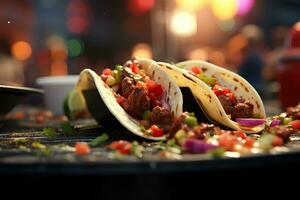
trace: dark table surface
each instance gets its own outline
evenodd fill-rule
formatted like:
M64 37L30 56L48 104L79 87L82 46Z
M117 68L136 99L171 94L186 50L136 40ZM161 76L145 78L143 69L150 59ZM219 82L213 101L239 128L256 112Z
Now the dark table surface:
M0 186L2 194L12 195L9 189L14 188L19 184L18 190L22 190L26 193L33 189L47 195L51 198L56 198L59 193L59 197L93 199L114 198L131 199L179 199L188 198L191 194L211 191L214 187L235 189L256 188L261 188L271 184L282 187L287 185L290 189L293 185L288 183L291 177L296 180L300 177L300 155L299 140L296 136L293 141L288 147L272 153L247 156L236 158L234 154L230 157L214 159L206 155L184 155L178 160L170 160L162 157L148 149L143 159L139 159L132 156L127 156L120 160L108 158L107 152L102 148L95 148L88 156L76 156L73 151L68 148L64 150L60 149L56 150L49 156L45 156L38 151L15 148L6 145L7 141L17 138L29 138L51 146L66 144L73 146L75 142L80 141L89 142L104 131L110 135L110 140L120 139L141 140L121 128L110 128L97 125L94 120L75 121L73 124L77 130L77 134L70 136L60 136L52 138L45 138L41 131L44 127L54 127L59 125L55 122L41 125L26 121L5 120L0 122ZM13 195L22 198L25 193L19 192ZM55 192L48 192L54 186Z

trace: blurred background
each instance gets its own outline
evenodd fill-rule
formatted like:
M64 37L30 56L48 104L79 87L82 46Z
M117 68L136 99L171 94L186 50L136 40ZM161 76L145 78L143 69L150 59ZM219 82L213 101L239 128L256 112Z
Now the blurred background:
M300 2L296 0L172 0L118 0L112 1L82 0L0 0L0 83L5 84L36 87L35 80L40 76L78 74L84 68L89 67L100 73L104 67L112 67L117 64L122 64L132 56L148 57L159 61L176 62L191 59L203 59L241 74L255 87L262 97L269 113L277 113L284 107L297 104L300 100L298 93L300 89L298 59L299 34L300 26L295 23L300 19Z

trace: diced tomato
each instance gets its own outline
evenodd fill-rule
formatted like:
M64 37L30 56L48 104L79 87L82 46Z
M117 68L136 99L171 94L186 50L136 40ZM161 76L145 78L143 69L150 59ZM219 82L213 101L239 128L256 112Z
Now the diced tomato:
M253 146L254 142L254 140L252 138L248 137L246 137L245 140L244 146L250 148Z
M247 136L243 131L237 130L238 131L233 131L234 135L243 139L246 139L247 137Z
M105 68L102 72L102 74L107 76L112 74L112 70L109 68Z
M197 75L198 74L202 73L202 69L201 68L197 66L193 66L191 69L191 71Z
M284 143L282 138L277 136L275 136L272 141L272 145L275 146L282 146Z
M26 118L25 117L25 113L23 112L16 112L14 115L14 119L19 120Z
M157 125L152 125L150 128L150 129L152 132L152 136L156 137L160 137L163 136L163 129L158 127Z
M213 88L213 92L218 96L223 95L225 94L224 89L222 86L216 84Z
M121 105L125 100L126 99L122 96L120 96L116 98L117 102Z
M298 130L300 129L300 120L293 120L295 121L291 121L290 124L293 128L293 129Z
M154 84L150 83L152 84L147 84L148 89L150 93L154 93L156 97L156 99L160 99L163 93L163 89L161 85L160 84L156 84L154 81Z
M131 152L132 144L130 142L122 140L118 140L120 141L115 141L111 143L108 147L108 148L112 150L116 150L123 154L129 154Z
M138 73L139 69L138 65L136 63L132 63L130 66L131 69L133 73Z
M90 148L88 144L83 142L77 142L75 145L75 151L76 155L85 155L89 153L90 153Z
M219 146L224 148L226 150L231 151L233 150L235 145L236 145L238 140L237 141L237 137L229 134L224 134L220 136L219 141Z

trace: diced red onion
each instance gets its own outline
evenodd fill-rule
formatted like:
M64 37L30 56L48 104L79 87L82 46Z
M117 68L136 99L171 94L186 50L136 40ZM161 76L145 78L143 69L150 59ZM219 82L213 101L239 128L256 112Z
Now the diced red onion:
M273 119L270 125L270 127L276 126L281 124L281 120L277 119Z
M184 141L183 146L186 151L193 153L204 153L211 149L218 147L212 144L209 144L204 141L197 139L191 138L189 138Z
M265 119L248 118L247 118L236 118L236 121L239 125L248 127L252 127L264 124L265 123Z

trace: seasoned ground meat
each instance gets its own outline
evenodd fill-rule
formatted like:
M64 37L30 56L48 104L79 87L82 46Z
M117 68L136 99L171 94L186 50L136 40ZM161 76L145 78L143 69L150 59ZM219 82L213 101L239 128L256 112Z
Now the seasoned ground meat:
M205 139L205 135L210 131L213 131L214 129L214 125L212 124L208 124L202 123L201 126L197 126L194 128L193 129L194 134L195 132L195 137L199 139Z
M153 124L157 124L162 125L171 124L172 122L172 113L168 110L162 107L157 106L155 107L154 107L151 114L150 121Z
M147 90L144 88L135 87L131 93L125 101L123 105L123 107L128 113L134 117L141 118L144 112L150 109L150 99L147 95Z
M235 105L231 115L231 117L234 121L237 118L252 118L253 116L253 108L254 106L249 101L245 101L245 103L238 103Z
M287 116L292 117L294 119L300 119L300 104L294 107L288 107L287 110Z
M135 87L135 83L132 78L126 77L122 80L121 85L121 95L126 98L129 96Z
M276 127L271 127L269 131L274 133L278 136L282 138L285 141L283 142L288 142L290 137L294 131L293 130L292 128L284 126L274 126Z
M236 104L236 100L234 101L230 100L228 96L224 95L219 95L218 98L220 101L227 115L228 114L232 114L233 108L234 110L234 105Z
M177 117L172 125L168 134L168 138L173 138L176 132L180 129L181 129L182 125L184 125L184 122L186 118L189 115L187 114L189 113L185 112L183 113L178 117Z

